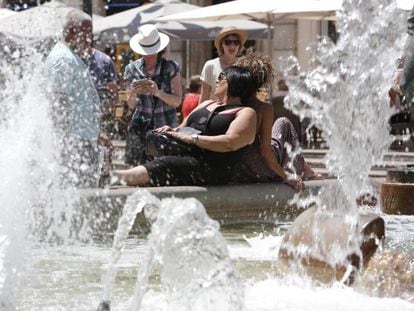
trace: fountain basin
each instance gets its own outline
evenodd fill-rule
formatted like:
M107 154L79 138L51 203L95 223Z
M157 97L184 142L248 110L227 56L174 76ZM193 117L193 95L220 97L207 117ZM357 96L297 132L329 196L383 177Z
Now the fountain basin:
M289 204L295 193L291 187L283 183L265 183L261 184L244 184L200 187L196 186L152 187L144 188L160 199L168 197L186 198L193 197L197 199L204 205L209 216L223 224L250 223L273 223L277 220L292 220L300 214L304 209ZM89 189L81 190L81 199L85 217L91 220L91 224L94 232L115 232L117 224L127 197L136 191L136 187L120 187L108 189ZM306 189L302 195L316 194L322 186L337 182L335 180L327 179L304 182ZM144 226L148 223L142 212L135 221L135 228Z
M381 185L381 201L384 212L389 214L410 215L414 215L414 168L397 168L395 169L389 169L387 172L386 182Z

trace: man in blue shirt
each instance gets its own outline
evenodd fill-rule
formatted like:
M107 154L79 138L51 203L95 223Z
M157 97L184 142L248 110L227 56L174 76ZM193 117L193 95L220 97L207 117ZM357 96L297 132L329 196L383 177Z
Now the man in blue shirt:
M92 78L85 63L82 59L86 54L90 45L88 33L92 26L92 21L89 15L77 10L73 10L67 14L63 32L63 39L55 45L46 60L46 71L48 82L48 92L51 96L53 113L58 137L62 139L62 165L65 169L63 175L66 182L77 187L95 187L99 176L97 144L100 133L99 119L100 115L100 100Z

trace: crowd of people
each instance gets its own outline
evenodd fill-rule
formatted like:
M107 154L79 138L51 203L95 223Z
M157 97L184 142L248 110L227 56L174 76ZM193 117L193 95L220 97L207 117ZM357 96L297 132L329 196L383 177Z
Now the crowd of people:
M127 93L128 108L134 111L128 128L125 161L132 168L113 172L113 182L134 186L205 185L215 184L271 182L283 181L299 192L304 188L303 180L321 177L306 162L299 152L289 152L299 149L298 136L291 122L285 118L273 119L272 105L257 95L272 83L274 78L272 61L270 57L256 53L248 53L242 56L243 46L247 39L247 33L235 27L223 28L213 41L219 56L206 62L200 75L191 76L188 91L183 97L181 70L179 63L166 57L164 52L170 41L169 37L161 32L153 25L143 25L129 41L130 49L142 57L126 65L123 75ZM97 185L101 173L98 163L99 145L110 151L113 147L104 130L105 116L117 100L118 80L113 62L108 56L92 47L92 22L90 16L76 9L68 13L64 28L62 41L57 43L47 58L45 67L49 95L58 108L54 110L55 119L63 140L62 165L67 168L66 173L77 187L93 187ZM191 150L184 154L166 154L154 157L146 148L147 135L152 132L159 133L180 144L191 146ZM183 121L177 119L177 111L181 106ZM193 129L191 133L183 129Z

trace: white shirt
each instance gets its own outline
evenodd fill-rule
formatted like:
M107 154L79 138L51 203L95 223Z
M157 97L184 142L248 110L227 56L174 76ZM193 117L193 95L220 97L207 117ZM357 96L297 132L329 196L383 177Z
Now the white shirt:
M210 96L208 99L216 100L217 99L214 94L216 89L216 81L219 75L225 68L222 68L219 57L211 60L208 60L204 65L201 75L201 80L210 85L211 89Z

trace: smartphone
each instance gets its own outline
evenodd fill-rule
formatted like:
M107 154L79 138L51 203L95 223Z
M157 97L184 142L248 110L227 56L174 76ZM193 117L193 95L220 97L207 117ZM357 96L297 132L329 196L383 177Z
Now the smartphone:
M132 85L136 86L137 85L148 85L152 84L152 81L147 78L143 78L145 79L134 80L132 81Z

